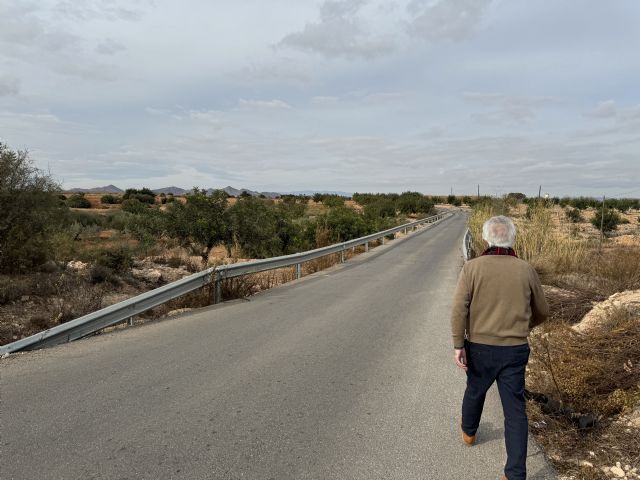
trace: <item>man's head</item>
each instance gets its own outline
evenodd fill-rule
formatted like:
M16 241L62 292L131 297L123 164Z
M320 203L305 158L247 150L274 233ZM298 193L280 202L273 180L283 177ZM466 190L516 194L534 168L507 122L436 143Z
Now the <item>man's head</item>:
M511 219L505 216L495 216L486 221L483 226L483 238L490 246L505 247L513 247L516 235L516 229L514 224Z

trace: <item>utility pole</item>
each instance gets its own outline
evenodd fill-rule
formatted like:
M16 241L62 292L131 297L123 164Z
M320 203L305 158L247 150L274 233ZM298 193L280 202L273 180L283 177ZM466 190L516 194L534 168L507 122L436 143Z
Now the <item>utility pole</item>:
M600 228L601 232L600 239L599 249L601 252L603 241L603 236L604 236L603 232L603 228L605 211L605 197L603 194L602 201L602 208L601 217Z
M541 186L540 184L539 189L538 200L542 199L541 198Z
M477 197L479 200L480 196L480 187L478 183L477 188Z

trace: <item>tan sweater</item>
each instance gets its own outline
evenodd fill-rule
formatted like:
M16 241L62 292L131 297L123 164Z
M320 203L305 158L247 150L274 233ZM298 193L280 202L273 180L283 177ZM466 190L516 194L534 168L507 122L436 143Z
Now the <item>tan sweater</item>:
M479 343L504 346L526 344L529 330L545 321L550 313L537 273L528 263L516 257L505 255L485 255L465 263L460 274L454 297L451 324L454 347L459 348L464 346L465 330L469 341Z

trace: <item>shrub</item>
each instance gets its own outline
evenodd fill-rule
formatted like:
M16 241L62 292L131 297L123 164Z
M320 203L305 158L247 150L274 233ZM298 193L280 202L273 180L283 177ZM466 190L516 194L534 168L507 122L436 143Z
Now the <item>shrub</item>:
M323 225L328 229L330 237L331 243L342 242L363 236L370 233L370 227L365 220L364 216L350 208L343 207L332 209L318 219L318 224Z
M280 255L283 250L283 239L279 234L285 230L287 221L285 216L278 217L275 210L259 198L241 197L235 205L228 210L230 233L226 243L229 250L233 243L239 243L244 256L252 258L265 258ZM282 225L277 224L282 220Z
M395 217L396 213L396 205L394 201L386 198L380 198L370 202L366 203L364 207L364 213L366 217L371 218L378 218Z
M565 215L567 219L568 220L572 223L578 223L582 221L583 219L579 210L575 208L567 208L565 211Z
M404 192L397 198L396 205L397 209L402 213L407 214L426 213L430 213L433 208L433 202L419 192Z
M125 247L121 247L110 250L103 250L98 253L95 263L97 265L108 268L115 272L126 273L133 267L133 257L131 251Z
M125 230L130 219L132 214L128 212L120 210L111 211L105 218L105 226L116 230L123 231Z
M50 241L54 233L59 227L68 209L59 199L60 187L52 178L35 167L27 152L10 150L5 144L0 143L0 203L2 210L0 217L0 271L9 273L28 270L43 263L51 257Z
M109 268L105 266L101 265L93 265L89 271L89 278L91 283L95 284L102 283L106 281L111 281L113 278L113 271Z
M141 203L148 204L155 204L155 193L146 187L141 189L127 189L124 194L122 198L124 204L124 200L136 200Z
M606 208L603 215L602 209L597 210L594 217L591 222L593 226L599 230L602 226L603 231L606 233L616 230L618 225L622 223L622 219L619 214L612 209Z
M335 195L333 196L326 196L322 201L323 204L328 207L333 208L343 207L345 199L344 198L340 196Z
M67 201L67 206L71 208L91 208L91 203L85 198L84 193L76 193L71 196Z
M118 204L122 203L122 198L109 194L101 197L101 200L100 200L102 204Z
M147 204L142 202L137 198L131 198L129 199L123 200L121 209L126 212L135 214L139 214L143 212L148 208Z

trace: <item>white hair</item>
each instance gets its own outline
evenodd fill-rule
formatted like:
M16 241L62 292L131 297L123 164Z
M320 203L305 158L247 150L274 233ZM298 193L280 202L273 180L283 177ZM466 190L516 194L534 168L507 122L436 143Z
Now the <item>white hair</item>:
M490 246L505 247L512 247L515 242L516 232L516 228L512 220L508 217L502 215L493 217L486 221L483 225L483 238Z

